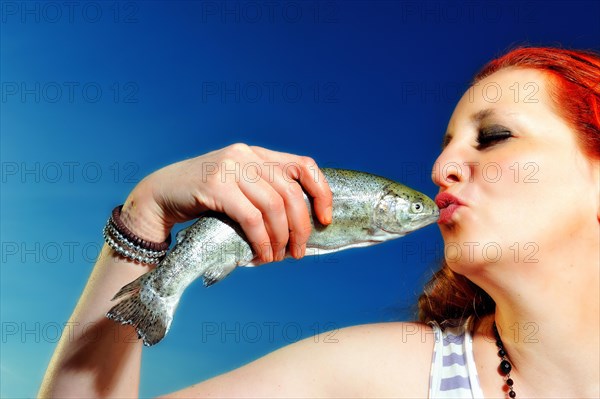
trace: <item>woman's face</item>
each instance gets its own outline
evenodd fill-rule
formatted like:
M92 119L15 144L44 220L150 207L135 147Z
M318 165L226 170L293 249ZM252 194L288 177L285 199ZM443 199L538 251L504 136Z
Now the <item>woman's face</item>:
M598 162L591 160L581 152L574 132L554 110L554 105L547 91L549 82L544 74L535 70L510 68L496 72L469 89L460 100L449 122L444 141L444 148L433 168L433 180L441 189L436 201L442 210L439 224L445 243L445 257L450 267L460 273L476 272L478 266L486 264L527 264L533 267L569 248L577 240L598 240L599 182Z

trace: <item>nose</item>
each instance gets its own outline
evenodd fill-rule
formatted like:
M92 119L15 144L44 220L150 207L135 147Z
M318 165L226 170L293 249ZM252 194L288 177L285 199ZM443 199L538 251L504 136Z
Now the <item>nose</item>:
M458 183L469 180L476 162L468 162L458 145L452 143L445 148L435 161L432 171L432 179L434 183L441 188L447 188Z

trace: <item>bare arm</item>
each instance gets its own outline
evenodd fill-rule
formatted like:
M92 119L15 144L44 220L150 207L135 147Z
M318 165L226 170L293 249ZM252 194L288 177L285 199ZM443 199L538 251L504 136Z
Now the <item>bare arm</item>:
M105 318L105 314L111 308L110 299L121 286L147 271L145 267L128 262L115 256L112 250L105 244L81 297L69 321L68 333L64 333L59 342L48 368L39 393L39 397L137 397L140 375L141 345L133 329L129 326L119 325Z
M105 243L81 296L69 320L69 327L62 335L48 367L40 388L39 397L71 397L75 398L90 397L138 397L142 344L132 326L118 324L106 318L106 313L114 304L110 300L120 288L153 268L152 266L136 264L118 255ZM168 229L158 228L159 224L153 225L148 215L147 202L141 199L149 196L145 193L140 193L143 187L130 195L123 208L121 216L131 229L143 238L158 242L165 240L168 234Z
M145 239L157 242L163 241L175 223L191 220L201 212L209 209L226 213L241 225L263 262L283 260L285 247L289 243L293 256L303 257L310 230L309 216L302 195L302 187L314 197L317 216L324 225L331 221L331 193L323 176L311 159L239 144L199 157L170 165L148 176L135 188L127 199L122 211L122 220L133 232ZM119 325L104 317L112 305L110 299L123 286L151 269L121 258L105 245L70 320L69 325L59 342L48 368L39 393L40 397L138 397L142 345L131 327ZM225 171L243 170L245 165L252 165L257 175L246 178Z
M212 397L219 398L321 398L328 397L351 398L359 397L396 398L424 398L428 397L429 377L434 337L431 328L421 324L400 322L362 325L342 329L329 336L325 333L320 336L311 337L282 348L240 368L163 397L170 398Z

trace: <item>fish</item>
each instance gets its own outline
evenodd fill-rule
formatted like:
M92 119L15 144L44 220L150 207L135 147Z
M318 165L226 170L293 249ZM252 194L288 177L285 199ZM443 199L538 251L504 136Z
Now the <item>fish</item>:
M121 300L107 312L106 317L119 323L133 325L145 346L151 346L161 341L168 332L172 322L174 313L184 290L198 278L202 278L204 285L208 287L222 280L239 266L256 266L256 256L241 227L224 213L206 212L199 219L176 235L176 244L155 268L120 289L111 300ZM344 169L322 168L333 195L332 222L328 225L322 225L315 216L312 202L305 192L304 197L310 215L312 230L306 245L306 256L320 255L353 248L369 246L400 237L437 221L439 217L439 209L431 198L398 182L369 173ZM288 248L286 257L290 257Z

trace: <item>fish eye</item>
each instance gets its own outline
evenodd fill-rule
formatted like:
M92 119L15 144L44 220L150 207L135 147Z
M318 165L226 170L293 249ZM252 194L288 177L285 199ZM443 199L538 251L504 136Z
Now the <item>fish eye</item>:
M422 203L416 202L418 203L414 203L411 205L411 209L413 213L419 213L423 211L423 207Z

